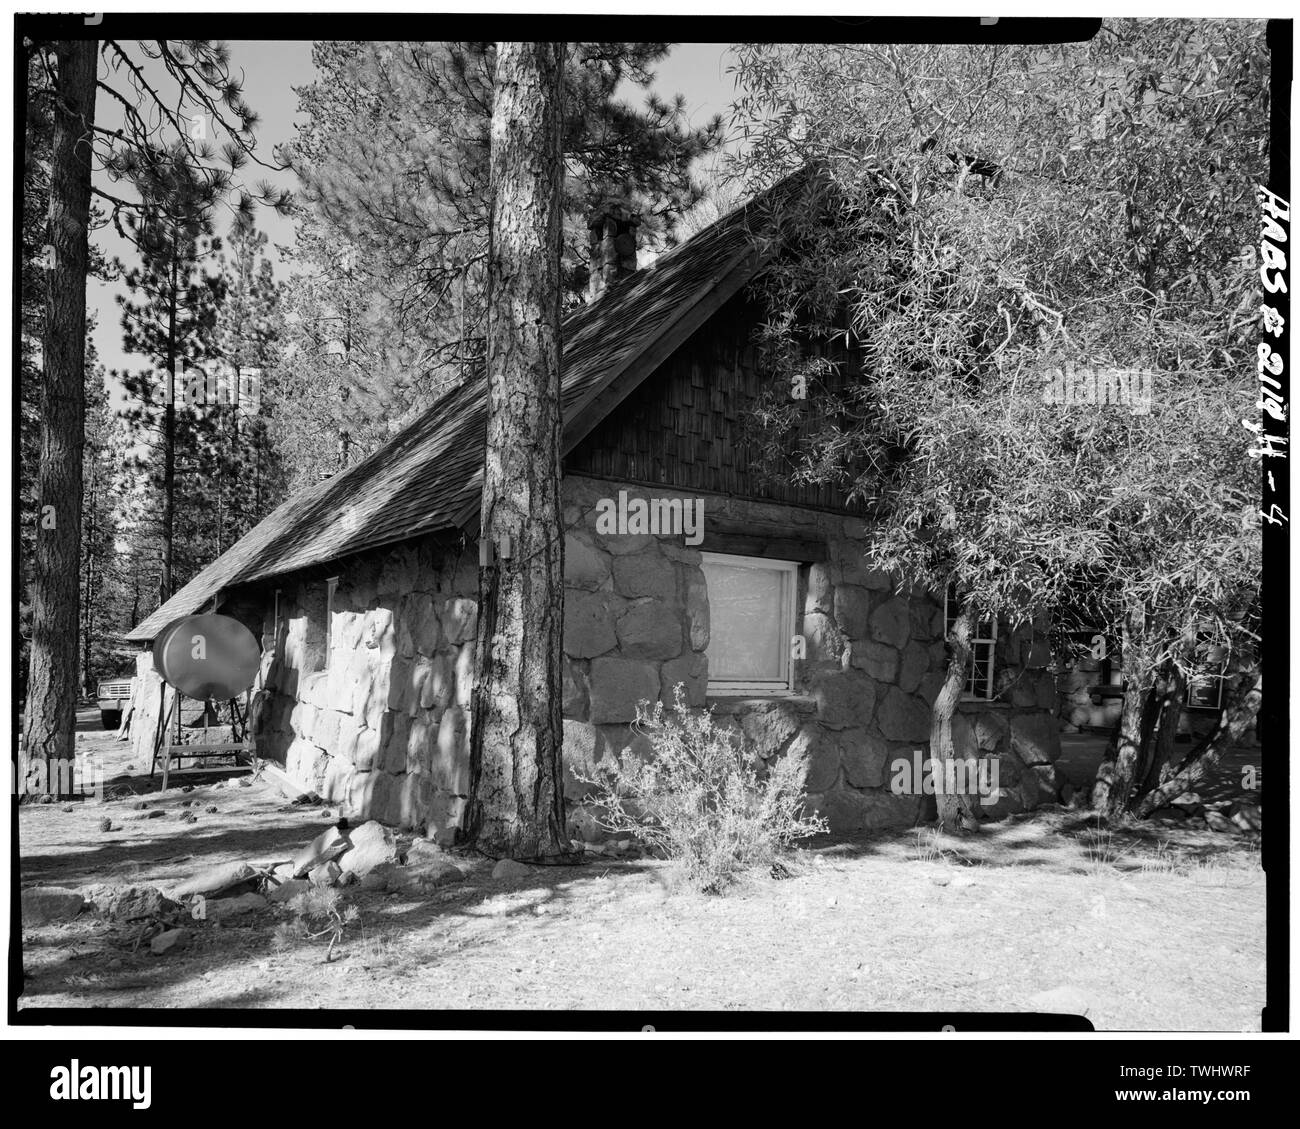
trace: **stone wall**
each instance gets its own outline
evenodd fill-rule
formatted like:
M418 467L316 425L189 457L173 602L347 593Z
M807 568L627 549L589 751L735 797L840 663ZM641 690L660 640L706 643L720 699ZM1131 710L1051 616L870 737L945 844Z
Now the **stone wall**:
M786 506L710 495L704 498L704 525L784 531L790 536L825 543L825 559L801 568L797 631L806 639L806 658L795 663L795 693L775 698L720 698L710 703L769 761L795 748L809 753L807 787L812 805L826 815L835 834L912 825L934 806L922 787L899 793L894 769L928 753L931 708L946 667L942 605L926 592L899 593L887 575L866 565L861 544L865 528L859 519ZM628 729L639 699L671 701L673 685L682 682L691 705L705 705L708 679L709 608L700 550L684 545L682 536L603 535L597 531L597 503L626 489L630 498L690 497L681 491L635 489L616 483L572 476L566 479L565 755L567 766L592 764L643 738ZM999 757L1001 794L984 805L997 817L1058 796L1054 762L1059 754L1051 657L1042 626L1001 631L995 660L999 693L996 703L963 703L954 734L963 757ZM578 832L594 834L591 817L577 804L587 789L569 771L565 780Z
M280 588L278 621L272 599L264 602L262 685L254 706L254 730L261 755L281 761L294 779L355 815L403 827L435 830L458 824L468 792L468 726L477 607L477 555L469 550L449 550L425 538L339 565L330 630L325 630L326 577L296 579Z
M477 553L422 540L339 565L331 626L324 629L325 574L282 584L277 618L271 599L264 600L264 664L253 716L260 754L282 761L293 777L356 815L446 836L460 822L468 792L468 737L477 590ZM704 528L765 529L825 545L824 559L800 569L798 630L806 639L806 658L796 663L794 693L774 698L722 698L710 703L769 761L795 748L809 754L808 793L837 833L911 825L933 808L932 796L890 787L897 767L928 751L930 711L945 665L942 606L925 592L898 593L885 574L867 567L862 558L863 524L857 518L711 495L704 498ZM641 699L670 701L679 682L693 707L707 704L710 617L701 550L672 535L598 533L596 504L626 488L631 498L690 497L681 491L641 489L571 474L564 482L566 540L563 699L566 788L574 836L599 837L573 770L646 739L629 729ZM1004 631L998 642L999 702L963 704L954 733L962 756L999 756L1003 794L986 805L998 816L1056 797L1059 781L1052 766L1059 752L1050 656L1040 630Z
M131 761L140 772L152 767L155 753L163 742L173 740L170 732L159 736L159 728L167 718L174 717L175 691L164 684L153 663L152 651L147 649L136 653L136 671L133 681L129 734L132 751Z
M1056 660L1048 641L1048 623L1042 619L1013 627L999 623L994 660L996 699L988 702L961 702L953 726L955 754L964 758L995 756L999 759L999 797L983 802L985 812L993 819L1071 797L1069 781L1056 766L1061 750L1058 711Z

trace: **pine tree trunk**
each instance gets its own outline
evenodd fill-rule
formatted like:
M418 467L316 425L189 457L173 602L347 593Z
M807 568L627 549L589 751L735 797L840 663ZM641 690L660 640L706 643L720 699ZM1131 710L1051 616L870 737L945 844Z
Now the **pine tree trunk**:
M81 598L84 608L83 625L81 635L82 652L81 661L81 686L85 696L92 697L96 688L92 670L92 650L94 619L94 607L97 597L93 547L95 534L94 523L95 506L93 495L90 512L91 526L89 533L89 542L91 549L87 553L85 590Z
M226 461L222 449L222 407L218 406L216 410L217 420L217 438L214 444L216 452L213 478L216 480L215 499L215 519L216 553L219 557L223 551L225 510L224 510L225 476Z
M567 854L561 752L563 544L560 489L561 410L560 395L561 84L564 46L556 43L500 43L497 52L490 164L492 204L489 252L488 411L481 525L487 563L481 568L476 677L471 724L471 797L467 833L486 849L521 858Z
M956 758L952 734L952 721L964 686L971 657L970 637L973 623L969 609L963 608L950 629L948 636L950 655L945 679L933 706L931 736L932 779L934 783L938 820L945 831L958 832L975 822L976 816L969 796L959 793L946 785L964 777L949 770Z
M83 526L84 536L83 549L85 577L82 581L79 595L81 608L79 634L80 643L79 670L78 682L83 696L90 696L90 609L94 599L93 584L93 557L95 505L94 458L92 453L91 481L89 493L84 495L83 508Z
M176 400L177 392L175 374L177 355L177 304L178 266L176 258L177 232L173 224L172 244L173 254L171 269L169 307L168 312L167 377L169 393L164 406L164 471L162 533L163 541L162 574L160 588L160 605L168 600L173 593L175 501Z
M1134 807L1134 815L1143 819L1184 792L1192 789L1216 768L1223 754L1235 744L1258 714L1262 697L1262 676L1255 665L1241 675L1227 704L1221 712L1217 725L1187 756L1169 779L1142 798Z
M29 764L42 763L52 790L71 779L78 684L78 593L80 572L88 231L97 52L96 40L58 42L49 205L49 236L55 259L48 273L44 330L41 441L37 478L38 511L31 590L32 640L24 739Z

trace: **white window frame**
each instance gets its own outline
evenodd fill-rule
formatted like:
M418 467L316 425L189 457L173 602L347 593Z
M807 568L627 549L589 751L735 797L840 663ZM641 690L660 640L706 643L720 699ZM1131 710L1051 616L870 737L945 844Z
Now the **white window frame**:
M994 681L994 663L998 628L997 616L975 623L970 639L971 657L962 688L962 701L996 701L997 693ZM976 680L976 644L988 646L987 657L983 664L986 693L982 695L973 690ZM953 593L950 587L944 594L944 639L948 637L950 624L956 617L956 613L950 611L950 603Z
M786 641L781 651L781 678L774 680L724 680L709 678L708 694L721 696L736 695L786 695L794 690L794 665L791 654L791 642L795 633L800 563L792 561L717 552L703 552L702 561L737 567L753 567L787 574L784 605L780 610L782 628L780 638ZM710 616L712 621L713 607L710 597Z

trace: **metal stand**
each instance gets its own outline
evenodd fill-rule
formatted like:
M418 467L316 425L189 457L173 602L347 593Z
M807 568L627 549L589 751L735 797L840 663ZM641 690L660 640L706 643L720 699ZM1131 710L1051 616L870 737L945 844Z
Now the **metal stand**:
M245 691L242 714L238 697L229 699L232 735L236 740L229 743L183 743L182 712L181 704L185 696L177 689L174 694L175 730L175 742L162 745L162 790L167 791L171 765L174 758L179 769L184 759L201 762L220 757L231 757L235 765L239 765L241 753L247 753L251 764L255 757L255 745L248 733L251 690ZM210 699L204 702L204 717L203 734L209 730L208 720L214 705ZM164 730L170 728L171 721L169 717L162 724ZM157 753L151 769L151 778L157 766Z

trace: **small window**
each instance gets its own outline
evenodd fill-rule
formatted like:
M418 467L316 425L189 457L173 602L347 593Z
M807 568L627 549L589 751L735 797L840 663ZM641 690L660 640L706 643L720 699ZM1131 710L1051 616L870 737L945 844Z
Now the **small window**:
M967 699L990 700L995 699L994 666L994 657L997 633L997 621L995 617L977 622L973 627L970 640L971 655L962 696ZM945 638L947 638L960 611L960 603L951 587L945 595Z
M1186 701L1188 709L1212 710L1217 711L1222 708L1225 684L1228 668L1228 648L1214 642L1204 633L1198 633L1195 651L1195 667L1187 686Z
M710 613L710 639L707 651L709 666L709 691L717 693L782 693L792 689L791 639L794 633L798 565L792 562L705 552L702 567L706 580Z

